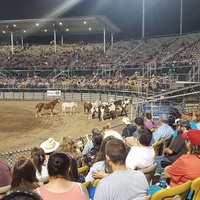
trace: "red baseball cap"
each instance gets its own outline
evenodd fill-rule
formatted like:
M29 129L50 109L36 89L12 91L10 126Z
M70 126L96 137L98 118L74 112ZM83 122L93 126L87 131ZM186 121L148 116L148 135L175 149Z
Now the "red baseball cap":
M190 141L192 144L200 146L200 130L192 129L191 129L187 132L182 134L182 138L186 140L186 139Z

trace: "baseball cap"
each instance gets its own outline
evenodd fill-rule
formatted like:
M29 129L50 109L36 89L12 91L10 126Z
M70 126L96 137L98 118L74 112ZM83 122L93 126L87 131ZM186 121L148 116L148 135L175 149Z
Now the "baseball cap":
M192 116L193 114L193 110L191 109L185 108L187 109L183 109L182 112L182 114L189 116Z
M176 122L175 121L176 125L187 127L190 127L190 121L186 119L182 118L180 119Z
M182 134L182 138L186 140L189 140L192 144L200 146L200 130L192 129L191 129L187 132Z
M123 123L127 125L127 124L131 124L129 118L128 117L124 117L122 120Z

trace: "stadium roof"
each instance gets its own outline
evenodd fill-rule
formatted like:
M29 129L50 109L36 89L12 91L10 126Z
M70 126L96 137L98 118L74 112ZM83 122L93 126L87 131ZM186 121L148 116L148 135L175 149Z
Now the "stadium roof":
M105 16L103 15L98 15L96 16L88 16L63 18L59 18L53 19L54 18L36 19L11 20L4 20L0 21L0 37L6 37L10 36L11 32L12 32L15 38L15 36L21 37L32 36L36 36L51 35L55 32L53 31L56 30L56 34L66 36L64 35L97 34L103 33L103 29L105 28L106 33L113 33L121 32L121 30L112 22Z

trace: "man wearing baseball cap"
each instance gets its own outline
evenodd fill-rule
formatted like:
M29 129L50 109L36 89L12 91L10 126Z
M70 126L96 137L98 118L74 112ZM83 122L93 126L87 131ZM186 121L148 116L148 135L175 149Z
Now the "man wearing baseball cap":
M200 176L200 130L191 129L187 132L182 134L182 138L185 140L186 146L188 150L188 154L184 155L183 155L179 158L171 165L166 167L164 173L167 178L171 178L170 182L170 186L173 187L184 183L188 181L189 180L193 180Z
M187 109L183 109L182 111L182 115L181 113L182 118L184 118L190 121L190 125L191 129L198 129L196 123L192 120L193 116L193 110L191 109L185 108Z
M182 155L187 153L187 149L186 146L185 141L182 137L182 134L186 132L190 129L190 124L188 120L184 119L180 119L177 124L177 137L173 138L171 142L168 147L163 149L163 155L159 156L155 158L154 163L157 163L157 166L155 172L158 173L162 173L163 171L165 166L170 164L174 162Z

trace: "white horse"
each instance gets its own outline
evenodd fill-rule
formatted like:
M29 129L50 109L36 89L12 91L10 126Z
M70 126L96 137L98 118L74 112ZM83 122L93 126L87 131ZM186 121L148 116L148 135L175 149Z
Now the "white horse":
M62 110L62 114L66 113L65 109L68 108L70 108L70 115L73 109L73 113L75 113L75 107L77 107L77 102L65 102L63 103L62 104L62 108L61 106Z

